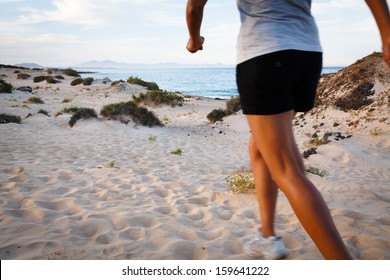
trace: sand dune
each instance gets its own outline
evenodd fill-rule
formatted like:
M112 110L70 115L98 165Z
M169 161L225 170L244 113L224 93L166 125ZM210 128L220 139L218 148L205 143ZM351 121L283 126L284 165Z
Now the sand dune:
M260 224L255 196L247 194L233 194L228 191L226 178L238 169L249 166L247 147L249 129L242 113L225 118L223 122L209 124L205 116L213 109L225 107L225 101L187 96L185 106L150 108L167 123L164 127L150 128L101 119L79 120L72 129L68 124L70 115L55 116L64 106L92 107L98 112L106 104L130 100L131 94L146 90L138 86L127 85L125 90L115 90L97 80L90 86L70 86L70 76L60 83L53 85L42 83L31 94L14 90L12 94L0 94L0 112L24 117L33 114L19 124L0 124L1 137L0 152L0 259L234 259L250 259L243 253L242 244L250 238ZM324 196L342 236L356 259L390 259L390 147L389 132L388 107L384 105L375 111L376 120L363 122L361 117L366 111L342 112L333 108L299 118L296 127L296 137L302 151L309 147L308 140L315 131L320 135L326 131L339 132L353 137L336 140L331 136L331 143L317 147L317 153L306 159L305 163L325 171L326 177L308 174ZM284 195L280 192L278 204L277 229L284 239L289 250L288 259L323 259L320 254L295 217ZM18 80L12 69L0 69L3 79L16 86L38 86L31 80ZM39 96L46 104L23 104L30 96ZM347 124L358 118L363 126L352 127ZM50 115L37 114L38 109L45 109ZM71 98L71 103L63 104L63 98ZM180 156L171 153L178 149L182 150ZM318 130L312 128L322 122ZM334 122L342 123L334 128ZM31 71L32 77L38 73Z

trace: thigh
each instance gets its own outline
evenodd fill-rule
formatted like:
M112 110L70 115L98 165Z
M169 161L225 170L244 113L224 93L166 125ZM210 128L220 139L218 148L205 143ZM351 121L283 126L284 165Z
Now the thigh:
M292 128L292 119L294 115L293 110L285 113L270 115L246 115L256 144L270 172L273 179L277 183L279 187L283 187L277 182L281 178L287 178L289 174L302 174L301 159L297 150Z

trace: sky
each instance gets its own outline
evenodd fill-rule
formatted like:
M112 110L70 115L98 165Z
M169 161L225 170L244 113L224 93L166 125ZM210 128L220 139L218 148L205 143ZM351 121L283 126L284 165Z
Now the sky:
M202 34L206 39L203 51L196 54L189 54L185 48L188 38L185 16L186 0L29 0L0 0L0 64L34 63L50 67L66 67L92 60L109 60L127 63L142 63L149 64L170 62L184 64L220 63L230 65L235 65L236 41L240 23L235 0L209 0L205 9L202 30ZM375 51L381 51L381 41L374 19L364 0L313 0L312 11L320 31L320 37L324 53L324 66L346 66Z

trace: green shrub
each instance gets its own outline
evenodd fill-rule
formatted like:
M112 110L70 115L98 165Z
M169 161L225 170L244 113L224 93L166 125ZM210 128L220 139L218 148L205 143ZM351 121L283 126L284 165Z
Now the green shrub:
M30 97L27 101L27 103L32 104L44 104L44 101L41 99L37 97Z
M36 76L38 77L34 77L33 80L34 83L37 83L45 81L46 77L44 76Z
M307 166L309 167L306 167L305 171L307 172L305 173L310 173L318 176L323 177L327 175L327 172L324 170L322 170L318 168L311 166Z
M64 99L63 99L62 103L68 103L72 101L72 99L70 98L66 98Z
M172 156L173 155L176 155L181 156L182 154L182 150L181 149L177 149L173 151L171 151Z
M56 75L55 78L60 80L64 80L64 77L61 75Z
M55 79L51 76L46 76L45 79L47 83L54 84L59 83L61 82Z
M92 84L94 80L92 77L88 77L84 79L83 84L83 85L88 86Z
M79 109L78 107L72 106L70 107L66 107L64 108L60 111L56 113L56 117L65 113L66 114L72 114L76 113Z
M207 116L207 119L212 123L216 123L214 122L221 121L226 115L226 111L222 109L214 109L214 110L210 112Z
M131 84L135 84L140 85L145 87L149 90L159 90L159 86L154 82L148 82L141 79L140 78L131 76L131 77L128 78L127 82Z
M75 86L83 83L84 80L81 78L77 78L73 80L72 79L71 86Z
M0 92L7 93L12 93L12 88L13 88L11 84L6 82L2 79L0 79Z
M178 106L182 106L184 101L184 98L176 93L159 90L151 90L153 91L149 91L146 93L140 93L139 96L133 96L133 99L137 104L142 103L146 105L154 105L154 106L158 105L165 104L169 105L173 107Z
M124 83L124 81L122 80L116 80L118 81L113 81L111 84L111 86L114 86L120 83Z
M235 172L230 176L227 179L228 185L228 189L232 191L234 194L239 193L246 193L253 194L256 192L255 187L254 179L252 170L248 169L242 169Z
M25 80L29 78L30 76L31 78L31 75L24 73L20 73L17 75L17 79L20 79Z
M44 114L43 115L49 116L49 115L48 111L44 110L45 109L41 109L36 113L40 114Z
M139 107L134 101L130 101L128 102L123 102L114 104L110 104L103 107L100 113L103 117L114 119L114 120L119 119L123 116L130 116L135 123L141 125L150 127L155 126L162 126L161 122L154 114L154 113L143 107Z
M241 105L239 96L234 97L233 95L229 100L226 101L226 113L227 115L231 115L235 113L236 113L241 110Z
M212 123L214 123L218 121L220 121L226 116L231 115L241 110L241 105L239 96L235 97L232 97L228 100L226 102L226 109L215 109L207 115L207 119Z
M137 106L138 105L131 101L127 102L123 102L114 104L110 104L103 107L100 113L103 117L107 117L109 118L116 119L120 116L125 115L129 116L133 114L134 111Z
M69 122L70 127L73 127L76 122L81 119L97 118L98 117L96 112L94 109L86 108L79 108L72 116Z
M63 70L63 74L74 77L80 77L79 73L77 71L70 68L65 69Z
M16 123L20 124L21 122L21 117L19 116L4 114L0 114L0 124L11 123Z

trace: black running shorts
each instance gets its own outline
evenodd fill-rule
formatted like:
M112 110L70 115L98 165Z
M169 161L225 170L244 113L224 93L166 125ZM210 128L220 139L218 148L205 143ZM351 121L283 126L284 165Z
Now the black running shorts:
M236 79L242 108L244 114L257 115L266 115L277 114L293 110L297 112L306 112L313 108L316 96L316 89L321 74L322 66L322 53L294 50L284 50L256 57L237 65L236 70Z

